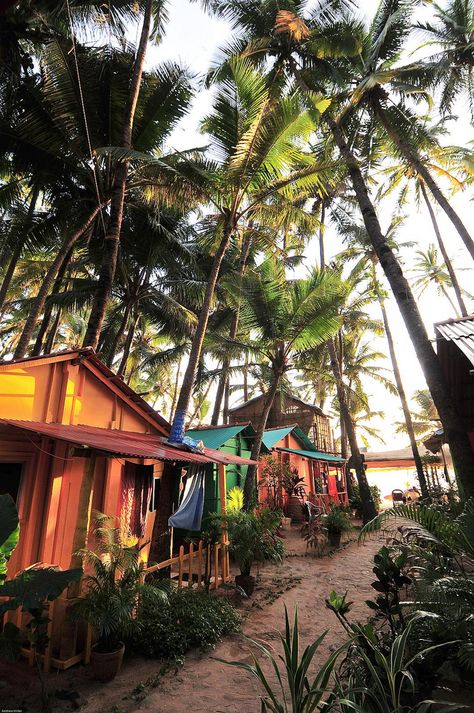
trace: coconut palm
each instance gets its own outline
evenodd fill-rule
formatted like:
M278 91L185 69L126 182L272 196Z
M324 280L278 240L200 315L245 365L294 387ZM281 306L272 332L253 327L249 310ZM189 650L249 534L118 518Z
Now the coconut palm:
M45 220L51 246L57 233L65 236L45 277L17 346L16 357L25 355L36 324L59 269L83 237L103 239L108 217L104 210L114 192L114 177L113 164L109 157L90 159L89 146L112 145L118 143L120 132L112 119L123 110L124 95L128 92L128 55L118 51L99 52L77 46L76 51L80 64L86 116L89 117L86 131L83 120L83 109L78 92L77 76L74 72L74 59L59 42L54 41L45 48L41 59L45 81L28 93L28 101L20 121L0 127L0 143L3 149L12 153L17 166L35 172L38 166L48 165L47 186L42 190L51 209ZM135 124L134 144L145 151L156 151L186 110L190 93L188 75L175 65L165 65L144 76L141 100L138 104L139 119ZM153 184L158 183L162 194L163 178L151 173L127 172L129 179L125 198L132 203L146 192L149 202ZM70 230L76 223L81 227L77 230Z
M339 18L341 3L337 3L338 21L328 27L320 13L320 6L305 15L306 6L300 2L277 3L271 0L265 2L229 3L222 0L213 0L204 4L224 16L240 34L228 52L239 52L269 67L269 76L282 75L284 69L296 82L306 100L313 105L324 90L333 97L347 96L348 78L343 76L348 64L343 57L360 55L364 34L359 24ZM327 126L345 164L369 237L395 297L447 434L457 471L461 474L466 493L474 496L474 456L461 419L452 402L439 361L430 340L409 285L400 265L383 232L358 159L345 133L345 127L340 125L333 112L338 108L339 102L328 100L322 119ZM388 34L386 38L381 28L382 13L372 29L380 35L381 48L377 49L376 60L385 49L391 58L390 23L384 22ZM415 162L414 167L425 177L426 171ZM468 233L465 237L467 245L472 242ZM355 78L350 66L350 82ZM391 7L391 3L383 3L382 8ZM331 11L334 16L334 4L330 4ZM402 48L395 35L397 47Z
M256 72L246 60L236 59L229 63L227 78L222 81L215 96L213 112L203 121L203 129L210 137L217 160L204 162L198 171L190 165L190 180L198 180L208 202L210 213L202 222L201 231L206 234L214 257L180 392L170 437L171 441L180 442L184 434L184 427L216 288L224 257L234 236L251 222L256 221L266 212L267 204L275 194L289 201L297 194L301 197L324 183L325 177L320 165L302 151L301 145L308 140L315 126L310 113L302 110L298 97L290 95L280 99L274 98L263 76Z
M341 327L340 308L347 295L347 286L342 282L338 273L330 270L322 271L314 270L307 278L288 280L282 263L270 257L253 272L244 275L240 283L233 291L234 300L240 303L240 316L242 327L250 333L250 339L244 342L239 340L238 346L246 349L260 361L268 363L270 378L266 391L264 405L251 452L251 459L258 460L262 441L269 413L282 380L299 354L327 341ZM244 488L245 504L248 509L252 501L255 487L256 466L250 466Z
M412 188L417 207L423 201L428 211L438 245L442 255L454 289L461 314L467 317L468 311L463 296L464 292L459 283L457 275L444 243L434 208L422 177L417 174L412 168L404 163L397 162L393 165L381 171L384 178L384 184L378 192L378 197L382 198L396 190L399 209L407 202L410 187ZM432 149L427 167L434 173L443 176L449 183L453 192L464 188L464 184L455 174L454 169L462 168L459 159L459 149L455 148L444 147L439 149Z
M435 88L441 87L440 107L445 114L450 112L455 101L462 95L466 95L472 112L474 108L474 87L473 83L474 53L473 39L474 29L474 3L470 0L450 0L442 6L436 2L429 2L434 11L434 17L432 21L425 23L418 23L414 26L421 31L424 41L422 48L429 47L434 49L434 53L427 61L427 75Z
M418 295L422 295L429 287L434 287L438 294L442 295L448 301L456 316L459 317L459 312L448 290L453 288L450 276L445 264L439 262L437 248L431 243L426 250L420 250L416 251L412 270L414 278L413 284L418 291Z

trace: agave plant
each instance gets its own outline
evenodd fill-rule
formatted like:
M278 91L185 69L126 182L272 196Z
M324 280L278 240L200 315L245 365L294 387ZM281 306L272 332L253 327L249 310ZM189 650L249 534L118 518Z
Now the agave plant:
M293 626L291 627L287 610L285 606L285 633L279 637L284 654L276 658L270 648L254 640L248 640L269 662L277 680L276 686L263 669L255 655L253 665L238 661L226 661L218 659L224 663L243 669L259 681L266 693L261 699L261 713L312 713L323 709L330 710L336 696L330 691L330 681L338 658L347 645L345 644L332 653L318 668L312 679L309 678L309 670L327 633L326 631L300 653L300 640L297 608L294 614Z

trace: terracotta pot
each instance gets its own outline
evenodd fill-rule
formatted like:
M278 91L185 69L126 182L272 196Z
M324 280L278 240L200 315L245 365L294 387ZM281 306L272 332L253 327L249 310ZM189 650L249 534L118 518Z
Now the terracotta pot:
M339 548L341 543L341 532L329 532L328 535L328 542L330 547L333 548Z
M123 659L125 649L125 645L121 642L121 647L117 650L113 652L102 653L95 650L95 647L92 648L91 657L91 662L94 678L99 681L104 683L113 680L120 671Z
M241 588L245 592L247 596L251 596L255 588L256 579L251 575L239 574L235 576L235 582L237 586Z
M287 516L294 522L300 523L304 521L304 516L303 505L300 497L296 495L289 496L289 499L287 505Z

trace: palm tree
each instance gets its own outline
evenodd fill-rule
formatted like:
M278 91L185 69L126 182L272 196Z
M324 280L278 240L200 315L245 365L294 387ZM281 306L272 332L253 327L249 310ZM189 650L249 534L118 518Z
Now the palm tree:
M349 101L342 113L351 114L355 106L365 111L369 111L375 122L379 123L399 153L423 180L440 206L454 225L471 256L474 260L474 241L457 213L438 185L420 153L429 137L423 130L421 124L406 103L405 98L422 94L423 88L423 67L418 76L416 67L411 66L407 68L398 66L400 53L411 31L410 19L414 5L408 0L386 0L379 7L369 28L363 38L363 51L351 60L353 65L348 74L357 84L350 94Z
M97 347L107 307L110 299L116 268L123 216L128 170L128 163L125 159L115 164L107 230L104 239L104 245L103 258L83 346ZM138 102L148 42L152 25L153 0L146 0L143 4L144 12L140 38L133 64L133 68L128 97L123 118L121 146L125 151L130 150L132 143L132 135L136 110Z
M416 203L419 204L422 198L428 211L435 235L454 289L461 314L466 317L468 313L463 297L463 291L459 283L454 267L446 249L435 213L424 182L421 176L417 175L415 171L404 163L397 163L381 171L388 181L378 193L379 199L399 188L398 201L399 208L406 203L409 187L413 186ZM432 150L427 167L433 172L446 178L454 190L464 189L464 185L454 174L452 167L453 161L450 154L454 154L455 163L458 164L457 157L459 151L455 147L452 151L447 147Z
M180 442L184 434L184 427L222 262L234 236L265 212L267 202L276 194L290 201L297 194L304 197L305 192L323 184L324 175L318 163L302 152L301 143L306 142L314 129L314 123L309 113L301 110L299 99L292 94L281 99L274 98L264 78L252 68L246 60L236 59L229 63L227 78L221 83L214 101L214 111L203 121L203 129L210 137L219 161L205 162L193 176L199 180L213 213L206 217L201 229L208 235L214 257L177 404L170 439L174 442Z
M440 106L443 112L449 113L455 101L463 94L467 95L472 114L474 105L473 79L474 57L474 51L472 39L474 31L474 4L472 0L449 0L441 7L438 2L431 1L430 3L434 10L434 22L418 23L414 26L424 34L425 41L422 47L430 46L435 48L435 53L427 60L426 77L431 80L433 87L442 87Z
M85 113L88 118L87 132L83 122L83 108L80 100L77 76L74 72L74 57L67 54L60 43L52 42L43 52L41 59L45 80L28 94L28 103L20 121L0 127L0 145L14 156L15 163L34 171L46 164L48 172L42 169L42 181L48 181L44 189L50 209L43 221L49 231L44 238L52 244L56 233L66 234L64 240L35 300L16 351L16 357L24 356L51 287L58 271L84 235L84 228L90 228L89 242L104 237L106 216L102 213L114 190L113 165L109 156L97 157L92 163L89 154L89 141L96 146L118 143L118 132L112 118L121 110L124 92L128 91L128 56L122 52L111 50L105 53L76 46L76 53L81 65L81 85L85 93L84 100ZM142 95L139 102L139 119L135 124L135 145L144 151L156 152L187 107L190 91L188 75L176 65L164 65L144 77ZM154 200L153 191L159 186L159 202L165 200L162 175L148 170L128 172L126 198L131 204L139 203L141 209ZM75 219L83 228L69 235ZM91 225L89 219L93 212L96 224ZM79 214L76 220L71 204ZM34 233L44 229L40 226L35 227Z
M292 2L290 10L282 11L281 4L271 0L231 5L221 0L204 3L215 12L222 14L242 34L231 48L262 64L267 60L270 65L269 77L284 68L293 76L303 95L313 105L328 85L333 96L342 88L347 94L347 85L341 72L341 56L361 53L361 30L352 22L332 23L330 28L324 27L324 22L318 14L316 24L311 16L303 20L305 5L301 2ZM457 470L461 475L466 494L474 496L474 456L462 421L453 404L436 354L430 340L413 295L399 263L383 232L358 160L333 112L333 108L326 106L322 119L329 129L347 170L369 237L395 297L444 426ZM415 169L425 177L426 171L415 163ZM384 43L381 34L381 45L390 48L390 42ZM470 235L465 239L470 243Z
M457 318L460 316L455 304L447 289L453 287L450 276L444 263L439 263L438 256L438 251L434 245L430 244L426 250L419 250L415 252L416 259L413 265L412 273L415 276L414 285L418 290L419 295L423 294L430 286L434 286L437 292L446 298L454 312Z
M234 301L240 302L241 326L251 335L248 341L239 341L238 345L260 360L267 363L270 370L270 378L265 396L264 406L257 428L251 454L252 460L258 460L268 417L276 394L286 373L301 353L327 341L340 328L340 308L347 295L347 288L336 272L329 270L322 271L314 270L307 278L288 280L281 262L270 257L254 271L243 276L239 286L234 287ZM245 507L249 508L254 497L256 466L250 466L244 488Z
M416 405L411 409L413 429L418 441L421 441L432 433L435 424L439 419L433 400L428 390L424 389L414 391L411 400ZM397 433L406 433L406 423L396 423L396 429Z
M366 276L371 290L379 304L383 323L383 327L389 351L396 386L405 420L405 427L408 434L422 493L426 499L429 495L423 465L417 444L413 423L404 385L402 379L390 323L386 307L386 294L378 278L377 271L378 259L364 227L347 220L339 225L339 230L342 235L347 246L346 250L339 256L341 260L358 260L358 270L367 270ZM395 238L397 229L400 223L400 219L394 219L387 235L393 250L398 250L401 245L397 245Z

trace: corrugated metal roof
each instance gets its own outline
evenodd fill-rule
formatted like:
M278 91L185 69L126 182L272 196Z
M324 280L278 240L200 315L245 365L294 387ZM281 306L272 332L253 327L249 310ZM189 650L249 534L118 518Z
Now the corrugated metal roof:
M316 460L321 460L325 461L342 463L346 460L341 457L336 456L317 451L300 450L296 449L286 448L278 448L277 450L296 454L300 456Z
M106 429L82 425L69 425L6 419L0 419L0 423L4 423L14 427L33 432L49 437L92 448L100 451L133 457L184 462L215 463L246 465L254 463L252 460L221 452L208 447L205 454L200 454L174 448L163 443L159 436L146 434Z
M439 323L435 325L437 331L446 341L453 341L456 345L465 355L474 366L474 316L468 317Z
M271 429L264 432L263 443L270 449L277 443L294 430L295 426L294 425L281 428Z
M186 435L198 441L202 440L205 446L216 449L221 448L226 442L234 437L246 428L246 424L240 425L201 429L192 429L186 432Z

